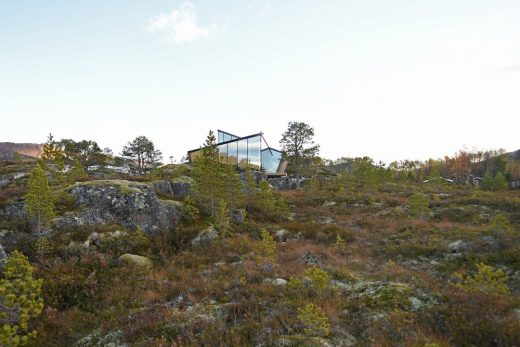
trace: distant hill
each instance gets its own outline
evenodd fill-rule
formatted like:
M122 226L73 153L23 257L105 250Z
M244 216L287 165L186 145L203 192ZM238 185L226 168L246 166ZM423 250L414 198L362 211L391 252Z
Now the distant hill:
M35 158L40 158L43 152L43 144L27 143L18 143L4 142L0 142L0 160L10 160L16 151L23 156Z
M518 150L517 151L508 153L509 157L514 160L520 160L520 149Z

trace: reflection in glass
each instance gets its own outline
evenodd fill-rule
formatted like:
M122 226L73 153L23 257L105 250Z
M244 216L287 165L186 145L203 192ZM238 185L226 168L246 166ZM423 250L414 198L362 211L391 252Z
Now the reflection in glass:
M262 170L264 170L268 173L277 173L278 169L281 159L282 153L276 150L272 149L265 149L261 151L262 161Z
M228 148L228 164L235 165L239 164L238 163L238 156L237 152L238 150L237 141L227 144Z
M248 166L248 150L247 139L237 141L238 145L238 163L239 167L243 168L247 168Z
M249 167L256 170L260 170L261 164L261 137L259 136L255 136L248 139L248 151Z
M224 163L227 163L228 159L227 153L227 149L228 145L226 144L222 145L220 145L218 146L220 161Z

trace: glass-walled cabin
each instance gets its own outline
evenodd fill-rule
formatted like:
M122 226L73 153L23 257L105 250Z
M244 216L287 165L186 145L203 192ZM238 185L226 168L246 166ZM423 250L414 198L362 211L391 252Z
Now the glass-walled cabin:
M218 141L217 145L219 152L221 161L228 164L237 166L244 169L250 169L264 172L268 175L279 175L285 173L285 166L282 160L282 153L278 150L269 147L266 142L261 133L256 134L244 137L239 137L224 131L218 130ZM200 153L200 149L188 151L189 162L193 162Z

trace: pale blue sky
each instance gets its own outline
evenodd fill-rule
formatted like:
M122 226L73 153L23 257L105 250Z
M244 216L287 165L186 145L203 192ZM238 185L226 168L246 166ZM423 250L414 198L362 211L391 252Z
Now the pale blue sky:
M0 141L43 142L50 131L58 138L92 139L118 153L126 142L141 134L153 140L167 157L172 154L177 160L188 150L200 146L209 130L220 128L243 136L263 130L270 145L275 147L289 120L305 121L313 126L324 157L331 158L366 155L388 162L395 159L425 159L453 153L462 147L520 149L520 1L483 0L291 1L182 1L78 0L72 1L2 0L0 6Z

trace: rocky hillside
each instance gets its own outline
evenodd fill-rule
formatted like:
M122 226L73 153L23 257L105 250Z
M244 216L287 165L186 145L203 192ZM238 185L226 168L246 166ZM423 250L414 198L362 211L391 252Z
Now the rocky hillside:
M278 189L259 186L244 196L243 206L250 206L247 213L228 219L230 230L222 232L220 221L201 213L198 219L193 213L193 202L186 198L194 185L189 167L172 165L155 170L144 176L125 175L105 167L80 182L58 185L54 188L56 216L43 236L32 233L24 209L25 185L30 167L25 163L1 167L9 182L1 188L5 198L0 203L0 258L4 258L16 249L27 255L35 269L35 276L43 281L42 293L45 305L43 313L31 322L38 334L29 344L35 346L509 346L520 345L520 191L487 192L471 186L436 183L415 183L406 179L368 185L358 177L319 175L305 179L302 189L295 190L292 180L279 179L272 182ZM95 179L100 171L109 179Z
M20 155L35 158L40 158L43 152L43 144L25 143L18 143L4 142L0 142L0 160L12 160L14 153L19 153Z

